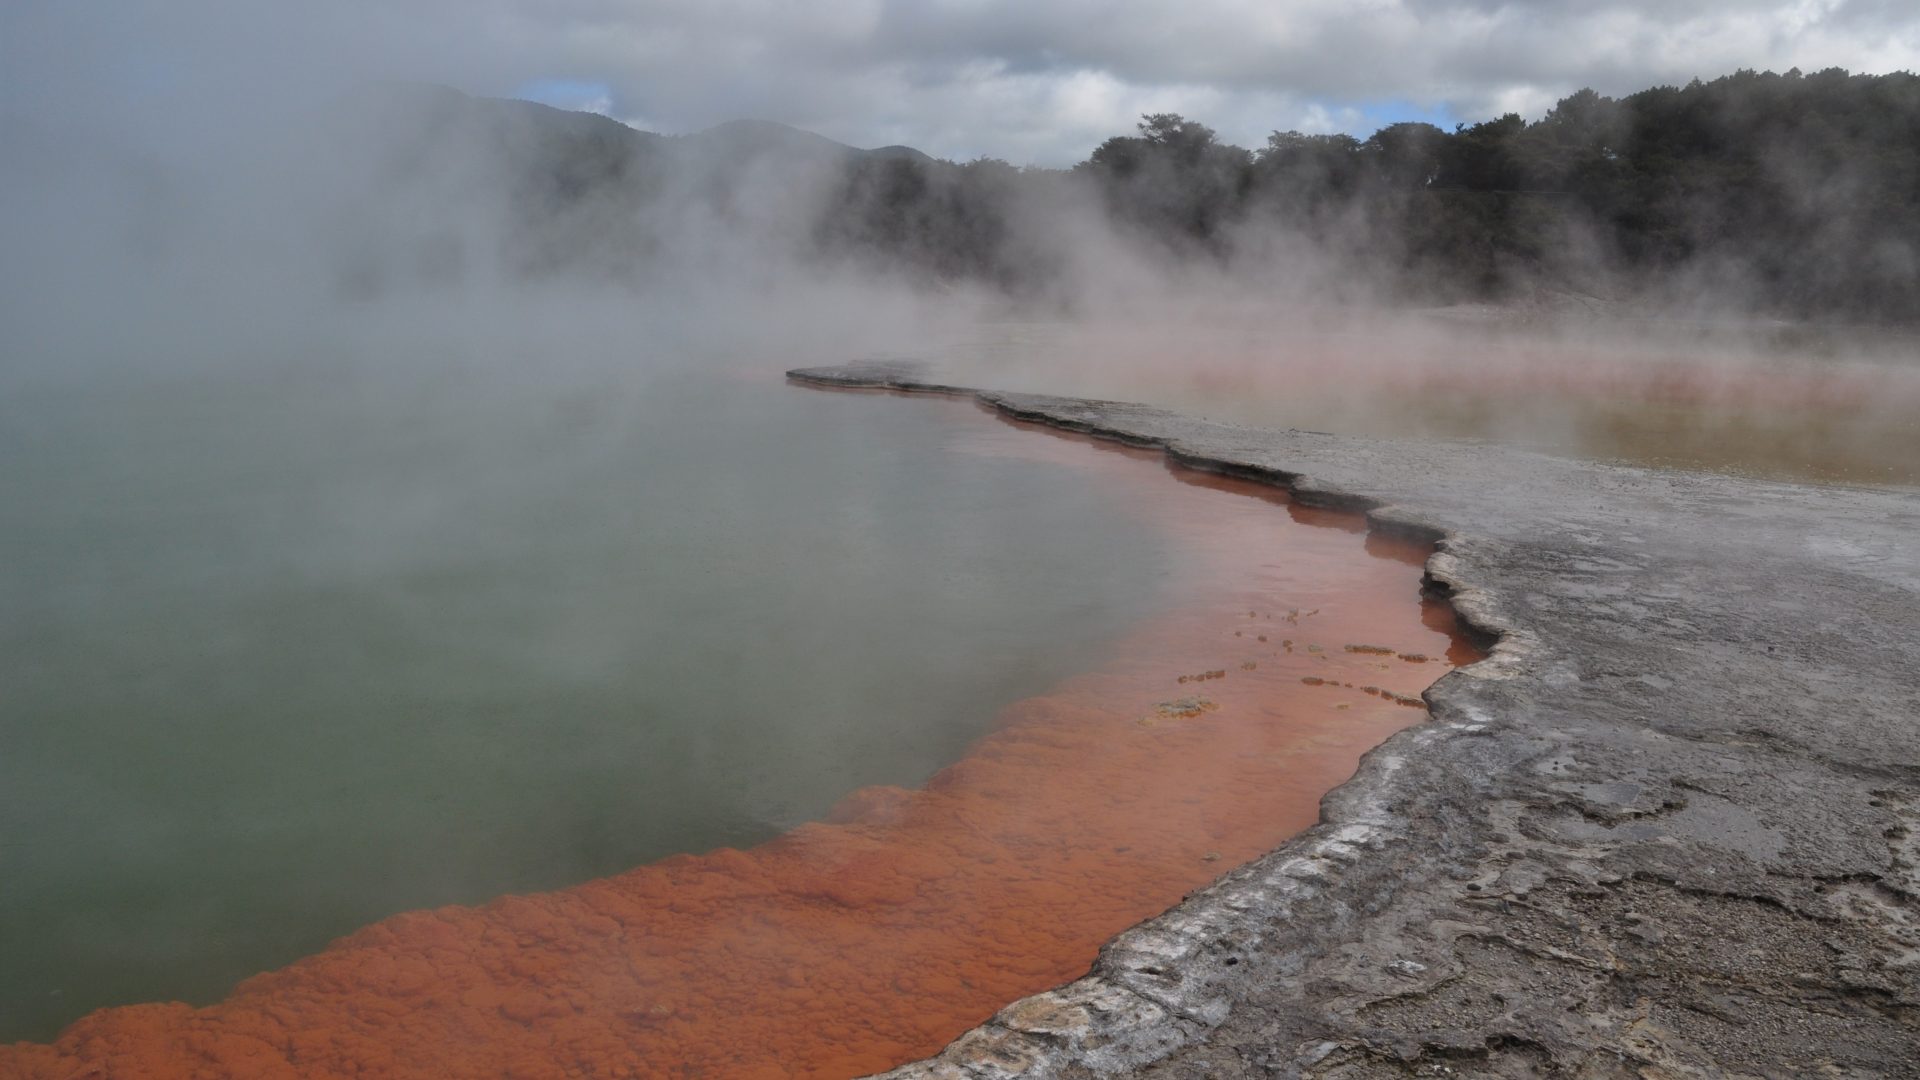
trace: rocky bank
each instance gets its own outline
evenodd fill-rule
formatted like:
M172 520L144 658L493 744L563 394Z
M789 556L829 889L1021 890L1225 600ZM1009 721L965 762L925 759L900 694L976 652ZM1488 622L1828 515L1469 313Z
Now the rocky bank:
M1445 676L1426 694L1432 720L1388 739L1323 803L1321 824L1109 943L1084 979L1013 1004L933 1058L886 1074L892 1080L1070 1077L1687 1076L1920 1076L1920 498L1907 491L1817 487L1566 460L1490 445L1374 440L1230 425L1124 403L976 391L931 382L908 364L793 371L806 384L971 394L1003 414L1164 450L1182 464L1282 485L1301 503L1365 508L1374 528L1433 539L1427 578L1493 646L1488 660Z

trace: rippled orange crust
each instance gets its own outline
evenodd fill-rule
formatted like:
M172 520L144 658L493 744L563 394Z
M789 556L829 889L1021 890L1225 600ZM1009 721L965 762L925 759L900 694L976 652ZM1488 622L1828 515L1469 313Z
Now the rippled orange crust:
M1422 550L1360 535L1358 518L1295 508L1270 489L1187 472L1171 483L1158 455L987 425L958 450L1044 458L1085 470L1090 483L1123 485L1129 503L1176 540L1178 598L1169 613L1129 633L1100 668L1005 710L998 729L918 791L875 787L850 794L826 823L808 824L755 849L676 857L562 891L392 916L286 968L252 978L214 1007L159 1004L102 1010L72 1025L54 1044L0 1047L0 1074L9 1077L846 1077L876 1071L929 1054L1009 1001L1082 975L1103 941L1315 821L1320 794L1348 777L1363 751L1426 714L1405 706L1450 665L1474 658L1445 609L1418 599Z

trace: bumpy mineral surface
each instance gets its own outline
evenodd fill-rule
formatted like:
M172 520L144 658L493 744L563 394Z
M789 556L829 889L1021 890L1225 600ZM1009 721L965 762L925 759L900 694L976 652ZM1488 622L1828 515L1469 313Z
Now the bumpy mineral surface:
M1085 978L1011 1005L932 1059L890 1072L889 1078L1371 1076L1920 1076L1920 498L1908 491L1824 488L1557 459L1494 446L1378 441L1222 424L1123 403L978 392L979 400L1012 416L1154 447L1185 464L1285 486L1298 502L1365 508L1375 528L1439 540L1427 571L1471 624L1498 641L1487 661L1449 674L1426 693L1433 719L1388 739L1323 803L1321 824L1108 944ZM801 382L957 393L907 366L868 365L793 373Z

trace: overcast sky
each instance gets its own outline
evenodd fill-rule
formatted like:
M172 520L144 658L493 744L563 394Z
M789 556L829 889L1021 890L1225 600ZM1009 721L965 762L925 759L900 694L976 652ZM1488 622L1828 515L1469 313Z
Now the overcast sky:
M1587 0L1117 0L372 0L0 0L0 108L68 121L152 130L215 106L272 117L371 78L438 81L475 94L530 97L607 114L652 131L685 132L741 116L781 121L863 147L902 142L955 160L989 155L1021 163L1069 165L1147 111L1177 111L1215 126L1226 139L1257 148L1272 129L1368 133L1389 120L1474 121L1514 110L1533 120L1559 97L1584 85L1612 94L1750 68L1920 70L1920 4L1912 0Z

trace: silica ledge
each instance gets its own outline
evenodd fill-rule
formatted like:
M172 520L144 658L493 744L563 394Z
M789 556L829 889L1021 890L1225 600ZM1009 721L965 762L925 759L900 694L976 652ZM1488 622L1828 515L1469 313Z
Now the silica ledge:
M1359 438L1226 424L1135 404L977 390L935 382L910 362L793 370L790 379L809 385L970 395L1006 416L1160 449L1178 464L1276 484L1302 504L1364 510L1371 528L1434 543L1426 580L1490 646L1487 659L1444 676L1425 695L1432 720L1390 737L1322 801L1321 823L1107 944L1085 978L1012 1004L932 1058L885 1073L888 1078L1378 1076L1454 1071L1500 1075L1920 1075L1920 684L1920 500L1914 491L1813 486L1562 459L1495 445Z

